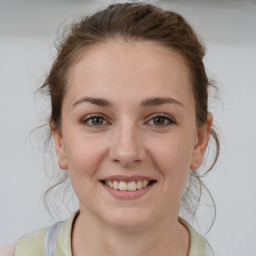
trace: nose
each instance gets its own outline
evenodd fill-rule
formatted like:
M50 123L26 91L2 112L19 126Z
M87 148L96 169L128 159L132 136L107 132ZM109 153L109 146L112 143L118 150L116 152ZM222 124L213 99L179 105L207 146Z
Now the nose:
M131 126L125 125L121 125L115 129L112 139L111 144L109 151L109 156L112 161L119 163L122 167L126 168L130 168L144 161L146 157L146 151L143 142L142 134L140 132L135 126L129 125Z

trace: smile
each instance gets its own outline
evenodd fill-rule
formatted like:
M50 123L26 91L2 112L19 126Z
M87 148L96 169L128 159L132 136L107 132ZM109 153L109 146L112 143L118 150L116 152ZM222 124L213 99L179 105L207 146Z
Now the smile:
M127 191L133 191L140 190L149 186L156 182L155 180L143 180L133 181L125 182L127 181L109 180L102 180L101 182L108 187L114 189L114 190Z

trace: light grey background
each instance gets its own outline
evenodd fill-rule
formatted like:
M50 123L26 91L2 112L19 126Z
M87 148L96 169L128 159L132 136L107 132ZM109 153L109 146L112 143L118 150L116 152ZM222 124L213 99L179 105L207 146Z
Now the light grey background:
M162 7L180 12L193 26L203 39L207 46L207 55L205 59L205 63L210 76L216 79L221 91L220 103L212 101L211 108L214 114L215 121L221 133L221 156L217 165L213 172L207 177L206 181L215 199L217 207L217 218L214 226L207 236L217 255L224 256L256 256L256 222L255 218L256 208L256 169L254 161L256 157L256 1L228 0L222 1L197 1L193 0L181 1L146 1L157 4ZM0 0L0 118L0 158L1 162L0 179L0 245L7 244L15 241L22 235L49 224L53 221L44 209L41 197L48 181L45 176L42 144L37 136L29 136L30 131L41 123L38 121L47 115L46 104L39 96L34 97L34 92L40 85L55 53L54 46L55 34L60 24L65 19L65 24L78 17L100 9L108 4L118 1L48 0ZM64 215L68 216L68 212L64 210Z

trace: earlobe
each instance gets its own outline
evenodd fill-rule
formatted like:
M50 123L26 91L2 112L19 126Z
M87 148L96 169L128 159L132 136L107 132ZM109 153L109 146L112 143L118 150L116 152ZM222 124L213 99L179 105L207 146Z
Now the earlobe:
M67 159L65 147L62 135L60 131L53 129L51 129L51 132L54 139L55 148L58 159L58 163L60 168L64 170L67 169L68 169Z
M196 145L195 146L193 152L192 160L191 162L190 169L194 169L192 170L198 169L201 165L203 161L203 159L210 137L211 127L212 129L213 118L212 114L209 112L208 111L207 118L207 122L202 126L198 128Z

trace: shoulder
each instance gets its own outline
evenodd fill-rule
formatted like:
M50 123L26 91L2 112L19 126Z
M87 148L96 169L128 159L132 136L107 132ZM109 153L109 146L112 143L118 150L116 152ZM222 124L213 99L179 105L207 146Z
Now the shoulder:
M37 256L45 254L44 239L47 228L44 228L28 234L27 234L20 238L16 245L15 256L25 256L23 255L30 256Z
M47 241L46 236L47 232L47 238L50 233L52 227L56 226L56 224L60 223L59 228L60 226L60 232L58 235L58 239L59 243L57 243L57 249L63 251L63 248L71 254L71 249L70 236L73 222L76 216L78 215L79 211L76 211L70 218L63 222L59 222L52 225L52 226L41 229L25 235L20 238L17 243L9 246L0 247L0 256L40 256L45 255L45 241ZM61 253L60 256L65 254Z
M0 256L37 256L44 255L44 250L45 252L44 245L44 238L47 228L44 228L37 231L25 235L19 239L17 243L8 246L0 247Z
M16 244L13 244L11 245L0 247L0 255L3 256L15 256L15 252Z

